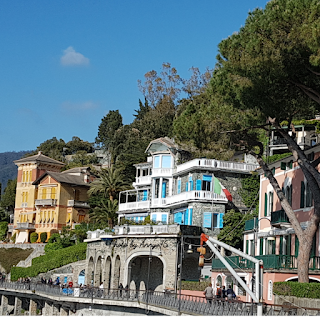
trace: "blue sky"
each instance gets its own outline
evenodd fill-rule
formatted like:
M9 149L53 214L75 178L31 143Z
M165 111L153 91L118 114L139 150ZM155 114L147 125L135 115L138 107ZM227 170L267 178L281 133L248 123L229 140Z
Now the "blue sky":
M145 73L151 70L160 71L163 62L170 62L178 71L181 77L186 78L190 76L189 68L198 67L202 73L207 67L213 68L216 62L217 46L221 40L227 37L244 25L248 12L258 7L264 8L268 0L117 0L85 0L36 0L0 0L0 93L1 101L0 152L26 150L33 150L42 142L53 137L61 138L67 142L75 135L86 141L94 142L102 118L111 110L120 110L124 124L132 123L134 110L138 108L138 100L144 98L138 89L137 79L143 80Z

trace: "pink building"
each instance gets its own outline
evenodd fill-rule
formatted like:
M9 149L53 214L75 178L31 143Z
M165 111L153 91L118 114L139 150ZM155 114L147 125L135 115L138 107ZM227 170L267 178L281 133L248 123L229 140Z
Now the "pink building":
M273 288L273 283L281 281L297 281L297 257L299 250L299 242L292 227L285 213L281 208L280 202L269 181L264 175L263 171L258 169L260 176L260 185L259 218L247 221L245 226L243 252L255 256L259 259L263 260L264 265L263 284L263 298L266 303L270 304L274 303ZM288 200L290 202L298 220L303 228L305 228L308 220L313 213L313 200L312 195L302 171L291 156L268 165L273 172L279 184L283 189ZM237 285L237 282L219 260L213 258L212 267L212 280L214 288L218 284L227 286L232 283L235 292L242 301L251 301L251 299L240 286ZM320 282L320 248L319 229L315 236L310 256L309 273L309 280ZM230 263L245 282L252 288L252 265L246 260L236 256L230 258ZM310 160L317 159L320 155L320 146L318 145L304 152Z

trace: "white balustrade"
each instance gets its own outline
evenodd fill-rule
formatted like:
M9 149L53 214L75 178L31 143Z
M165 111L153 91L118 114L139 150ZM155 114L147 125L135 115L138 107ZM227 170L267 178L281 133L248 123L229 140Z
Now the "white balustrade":
M152 199L152 206L156 206L161 207L166 205L167 203L168 198L156 198Z
M153 231L152 234L158 234L165 233L169 233L168 230L168 225L155 225L153 226L152 227Z
M189 170L194 167L204 167L209 168L224 169L238 171L246 171L246 172L255 170L258 166L259 165L243 163L227 161L223 161L211 159L194 159L192 160L180 165L178 165L176 171L177 173L185 170Z
M141 177L136 177L136 179L135 184L138 185L144 185L151 184L151 176L139 176Z
M210 191L194 190L192 191L184 192L167 198L167 204L171 204L183 201L200 200L210 200L227 203L227 199L225 195L216 194L216 193Z
M152 171L152 176L160 176L167 177L172 176L174 170L171 168L153 168Z
M136 209L146 209L150 208L150 201L141 201L137 202L133 202L121 203L119 205L119 211L131 210Z
M144 229L145 231L145 227L143 226L129 226L129 234L143 234L145 233Z

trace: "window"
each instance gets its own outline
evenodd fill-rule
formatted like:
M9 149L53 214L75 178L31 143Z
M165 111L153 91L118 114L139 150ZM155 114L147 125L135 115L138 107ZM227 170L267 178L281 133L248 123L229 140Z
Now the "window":
M155 222L157 221L157 215L156 214L152 214L151 220Z
M273 192L269 192L269 202L268 215L271 215L271 213L273 210Z
M181 192L181 179L178 179L177 184L177 194L180 194Z
M193 183L192 176L190 176L189 179L189 188L188 188L191 192L193 189Z
M160 168L160 156L155 156L154 159L154 168Z
M287 186L285 190L285 195L290 205L292 205L292 185L288 186Z
M42 199L46 199L46 188L42 188Z
M163 214L162 213L161 218L162 223L167 223L167 214Z
M160 179L155 179L155 193L154 198L159 198L159 189Z
M308 183L306 185L306 207L311 207L312 205L313 199L311 190Z
M300 199L300 208L304 208L305 206L305 185L304 181L301 181Z
M163 182L162 185L162 198L166 198L167 184L167 182Z
M264 208L264 216L267 216L268 214L268 195L269 194L265 193Z
M174 223L175 223L183 225L192 225L192 220L193 208L187 208L185 209L179 209L179 211L175 212L174 215Z
M254 240L250 240L250 255L253 256L255 255Z
M165 168L171 168L171 156L163 155L162 158L162 166L160 167Z
M222 228L223 226L223 217L224 213L214 213L206 212L204 213L203 214L203 227L209 229Z
M207 181L202 181L202 190L206 191L210 191L211 187L211 182Z
M56 197L56 188L52 188L51 191L51 199L55 199Z
M264 239L262 238L260 238L260 247L259 254L262 255L263 255L263 253Z

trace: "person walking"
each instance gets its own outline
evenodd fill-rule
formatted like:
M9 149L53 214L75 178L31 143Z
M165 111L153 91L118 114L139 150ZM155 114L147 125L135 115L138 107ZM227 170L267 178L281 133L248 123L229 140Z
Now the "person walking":
M227 290L226 291L225 286L223 286L222 289L222 297L224 300L227 296L227 292L226 294Z
M222 291L219 284L217 284L216 298L219 299L220 299L222 295Z
M232 288L231 289L231 285L230 284L227 290L227 296L228 300L231 300L236 297L236 296Z
M203 294L204 294L207 301L207 303L212 304L213 296L214 295L212 285L210 282L208 286L204 291Z
M121 282L119 286L120 287L118 287L120 295L121 298L122 296L122 291L124 287L123 286Z

